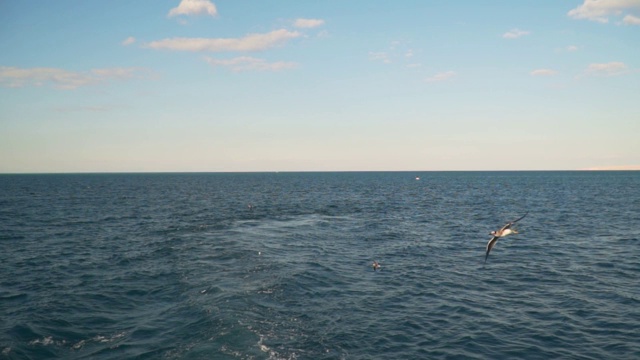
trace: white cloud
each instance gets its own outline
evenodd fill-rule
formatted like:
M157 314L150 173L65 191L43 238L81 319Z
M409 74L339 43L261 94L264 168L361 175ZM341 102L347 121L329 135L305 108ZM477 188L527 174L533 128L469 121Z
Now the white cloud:
M181 15L197 15L206 14L212 16L217 16L217 11L216 6L208 0L182 0L179 5L175 8L171 9L168 15L170 17Z
M572 18L577 19L586 19L603 23L607 23L610 16L620 16L631 9L637 8L640 9L640 1L636 0L584 0L583 4L569 11L567 15Z
M127 46L132 44L136 42L136 39L133 37L127 37L122 43L122 45Z
M111 80L133 78L140 69L132 68L116 68L96 69L86 72L77 72L56 68L28 68L6 67L0 67L0 85L10 87L40 86L49 85L55 88L67 90L89 85L93 85Z
M628 71L628 67L624 63L620 62L610 62L608 63L594 63L589 65L586 71L587 74L593 75L597 75L612 76L624 74Z
M145 46L153 49L161 49L181 51L201 51L218 52L231 51L244 52L265 50L282 44L291 39L302 36L299 32L293 32L283 29L282 29L263 34L250 34L242 38L173 38L154 41Z
M640 17L638 17L631 15L626 15L623 19L623 23L627 25L640 25Z
M204 59L210 64L214 66L220 66L227 67L236 72L249 71L277 71L294 68L298 66L298 64L293 62L272 62L270 63L263 59L251 57L239 57L228 59L218 59L207 57Z
M571 45L567 47L566 50L570 52L574 52L579 50L579 47L574 45Z
M554 70L548 69L535 69L537 70L533 70L530 74L533 76L551 76L556 74L558 73Z
M451 79L457 75L454 71L449 71L445 72L439 73L433 76L426 79L424 80L429 83L436 82L446 81Z
M321 26L325 23L325 21L321 19L308 19L298 18L300 19L296 19L294 23L294 27L299 28L313 28Z
M515 39L521 37L525 35L529 35L531 33L530 31L526 31L515 28L503 34L502 37L508 39Z

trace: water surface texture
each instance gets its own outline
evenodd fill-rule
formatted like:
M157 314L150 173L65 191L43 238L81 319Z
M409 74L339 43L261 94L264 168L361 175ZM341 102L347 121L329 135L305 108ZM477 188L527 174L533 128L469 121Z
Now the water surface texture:
M385 172L376 173L112 174L42 175L0 175L0 359L497 359L504 358L639 359L640 351L640 172ZM529 211L529 215L516 225L520 233L500 240L483 265L488 233ZM381 271L372 271L372 260L381 262Z

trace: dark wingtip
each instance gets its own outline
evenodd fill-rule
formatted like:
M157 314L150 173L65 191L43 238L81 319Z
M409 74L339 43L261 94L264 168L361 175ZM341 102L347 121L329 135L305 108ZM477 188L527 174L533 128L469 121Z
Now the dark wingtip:
M528 210L525 214L516 220L512 221L511 224L515 223L521 220L527 216L529 212Z

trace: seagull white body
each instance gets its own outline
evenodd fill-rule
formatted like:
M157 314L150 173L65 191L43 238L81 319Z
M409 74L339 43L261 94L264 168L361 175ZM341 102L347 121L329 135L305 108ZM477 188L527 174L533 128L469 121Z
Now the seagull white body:
M518 234L518 231L516 229L512 229L511 226L517 222L525 217L529 213L527 212L521 217L504 225L501 229L497 231L493 231L489 234L493 236L488 242L486 247L485 264L491 250L496 244L498 239L512 234Z
M518 233L517 230L508 228L502 228L501 230L497 231L493 231L489 234L492 235L495 237L504 237L511 234L516 234Z

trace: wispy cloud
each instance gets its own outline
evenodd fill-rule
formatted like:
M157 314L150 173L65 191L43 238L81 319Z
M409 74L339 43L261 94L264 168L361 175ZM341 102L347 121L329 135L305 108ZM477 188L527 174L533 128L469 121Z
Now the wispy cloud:
M623 23L627 25L640 25L640 17L638 17L631 15L626 15L623 19Z
M137 40L133 37L129 37L122 41L122 45L127 46L135 43L136 41Z
M0 67L0 85L15 88L30 86L42 86L49 85L57 89L69 90L84 86L93 85L106 82L112 80L120 80L134 78L141 69L133 68L115 68L95 69L85 72L78 72L55 68L28 68L6 67Z
M301 33L284 29L280 29L268 33L260 34L250 34L242 38L173 38L154 41L146 45L147 48L181 51L198 51L221 52L229 51L236 52L248 52L265 50L282 44L292 39L302 36Z
M627 65L621 62L610 62L608 63L595 63L591 64L587 67L586 74L590 75L599 76L611 76L620 75L628 72L628 68Z
M168 17L172 17L182 15L203 15L217 16L217 11L216 7L210 0L182 0L178 6L170 10Z
M369 52L369 59L373 61L380 61L386 64L391 63L391 61L389 57L389 54L385 52Z
M440 82L450 80L456 76L457 76L456 72L452 71L448 71L444 72L438 73L424 80L429 83L438 82Z
M549 69L535 69L537 70L533 70L530 74L533 76L551 76L557 74L557 71Z
M514 39L519 38L523 36L528 35L532 32L526 31L515 28L503 34L502 37L508 39Z
M239 57L228 59L219 59L208 57L204 58L210 65L216 66L229 67L233 72L254 71L277 71L295 68L299 65L294 62L285 62L281 61L275 62L268 62L264 59L249 57Z
M383 51L370 51L368 54L369 60L381 62L385 64L396 63L404 64L404 66L414 67L419 62L414 59L419 51L417 52L413 49L409 47L409 43L406 41L401 41L397 40L391 42L387 50Z
M609 16L620 16L632 9L640 9L640 1L636 0L584 0L583 4L569 11L567 15L572 18L577 19L586 19L602 23L609 23ZM629 21L633 21L633 17Z
M294 27L299 28L313 28L321 26L325 23L325 21L321 19L309 19L299 18L294 21Z
M566 51L571 52L575 52L579 50L579 47L575 45L571 45L566 48Z

